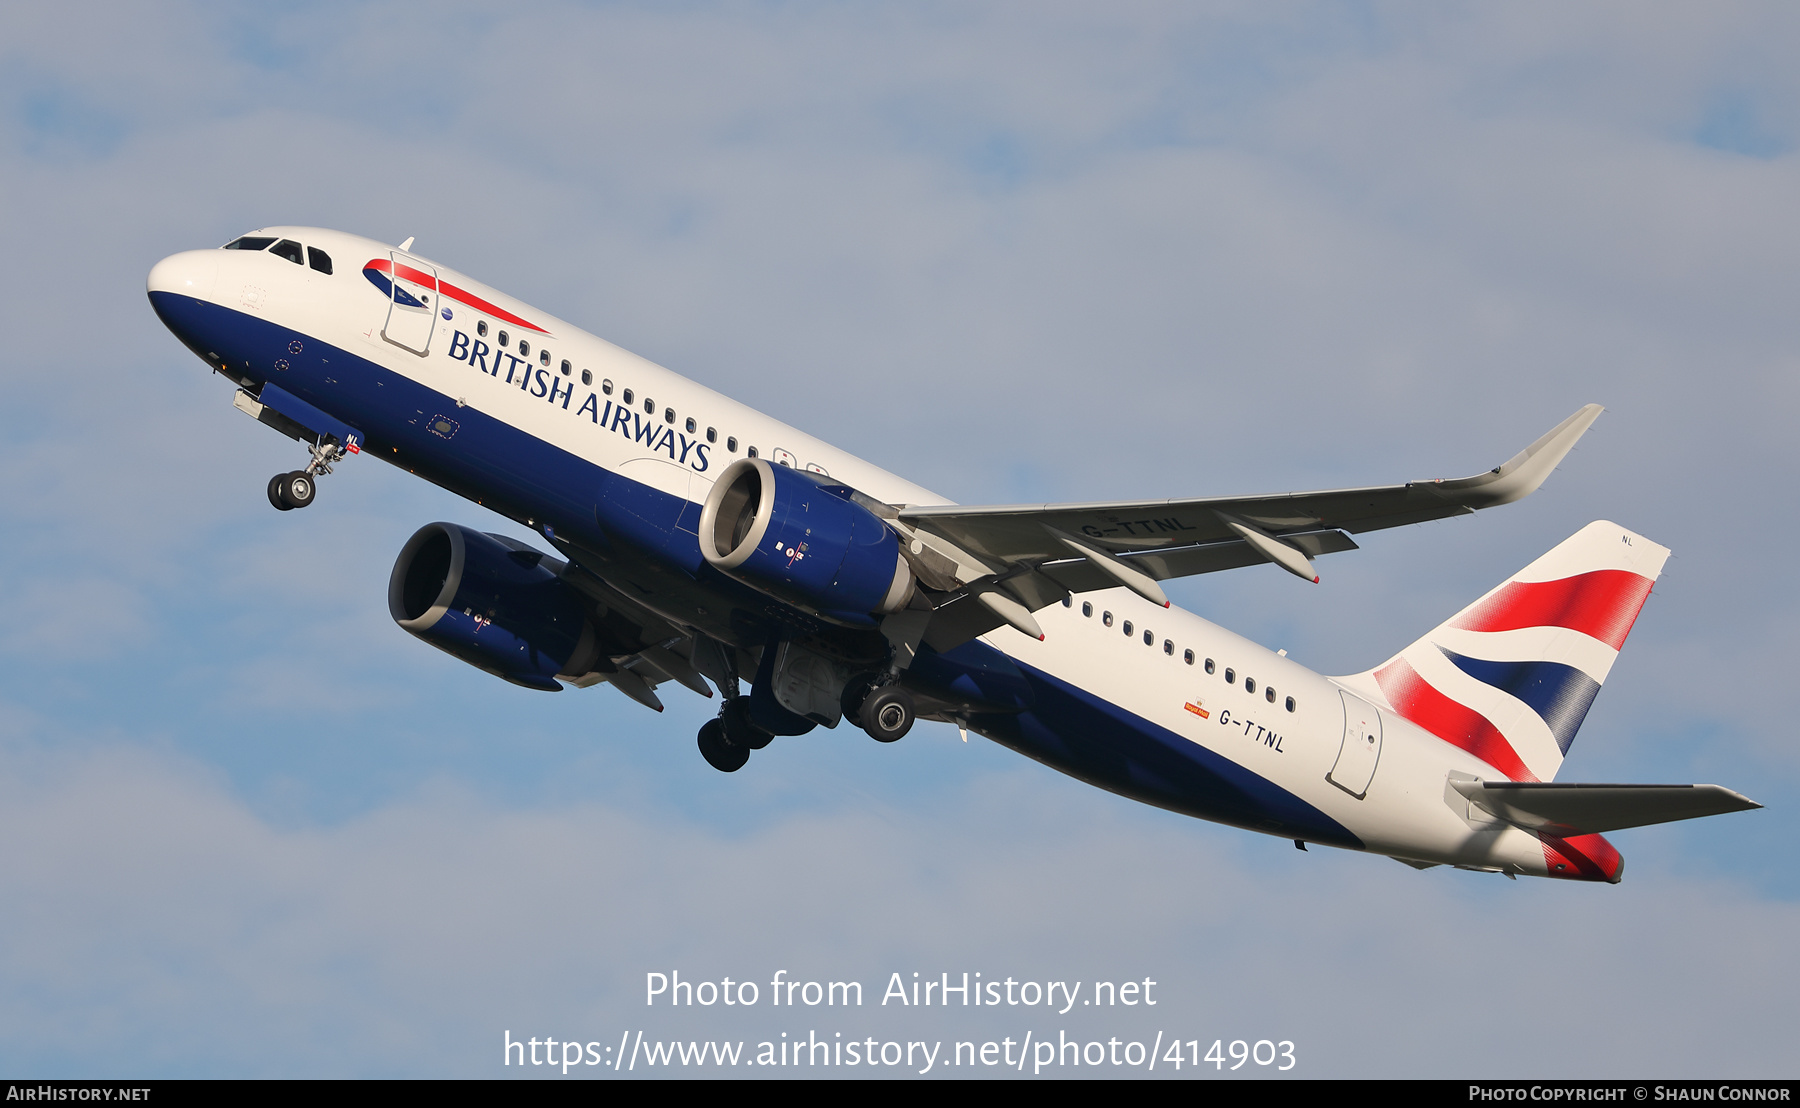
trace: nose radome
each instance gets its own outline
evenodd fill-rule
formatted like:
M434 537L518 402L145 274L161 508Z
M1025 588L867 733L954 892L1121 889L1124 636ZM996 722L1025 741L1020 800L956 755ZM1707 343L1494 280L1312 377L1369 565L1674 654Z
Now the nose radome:
M168 293L206 298L212 293L219 261L219 250L196 250L178 253L165 258L156 264L149 273L147 288L149 293Z

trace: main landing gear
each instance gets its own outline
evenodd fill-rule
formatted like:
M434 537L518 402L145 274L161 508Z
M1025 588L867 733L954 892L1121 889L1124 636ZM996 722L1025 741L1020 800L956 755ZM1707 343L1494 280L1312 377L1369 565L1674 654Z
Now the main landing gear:
M857 714L857 722L873 738L881 742L894 742L905 736L916 718L916 710L913 696L902 686L896 684L877 687L864 699Z
M308 506L315 500L317 490L316 475L331 472L331 463L342 458L344 453L340 445L334 440L320 443L312 448L312 460L305 469L276 475L268 483L267 492L270 503L278 510L285 511Z
M916 718L916 706L912 695L899 683L883 683L884 676L876 674L869 674L852 680L845 688L841 704L844 715L851 718L872 737L881 742L894 742L906 735Z
M718 717L702 726L698 734L698 743L701 754L711 766L723 772L735 772L746 764L752 751L764 748L772 741L773 735L755 726L748 716L749 702L747 697L738 696L727 699Z
M894 742L906 735L916 719L916 705L912 694L899 683L881 684L884 675L869 674L851 681L844 690L842 702L844 714L879 742ZM766 747L775 736L756 725L749 716L750 698L740 695L727 698L718 717L701 726L697 738L699 750L709 764L722 772L736 772L748 762L751 752Z

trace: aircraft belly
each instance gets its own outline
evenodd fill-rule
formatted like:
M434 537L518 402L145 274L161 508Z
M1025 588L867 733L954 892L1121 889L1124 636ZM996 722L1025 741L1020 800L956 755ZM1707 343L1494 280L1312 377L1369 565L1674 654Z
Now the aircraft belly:
M1219 727L1220 737L1201 741L1191 725L1210 727L1182 707L1194 691L1175 692L1167 675L1151 674L1165 663L1184 678L1198 672L1157 649L1140 647L1152 663L1118 666L1111 650L1135 648L1115 641L1095 642L1082 624L1061 616L1068 610L1053 607L1038 614L1045 619L1046 639L1042 644L1010 632L996 632L971 645L1009 657L1030 683L1030 710L1016 714L984 714L971 717L971 726L987 737L1088 783L1170 810L1284 837L1361 849L1361 837L1319 802L1332 803L1332 797L1306 795L1292 785L1307 773L1296 763L1320 760L1283 739L1282 752L1255 739L1259 764L1232 756L1230 733L1236 732L1239 744L1253 744L1233 727ZM1165 628L1185 620L1205 623L1188 613L1155 608ZM1117 592L1090 594L1123 607ZM1172 712L1157 711L1170 697ZM1317 767L1321 780L1329 763Z
M1169 810L1284 837L1360 849L1363 844L1351 831L1296 795L1210 749L1174 733L1073 684L1028 667L1022 667L1033 690L1034 709L1017 715L980 716L971 721L983 735L1085 782Z

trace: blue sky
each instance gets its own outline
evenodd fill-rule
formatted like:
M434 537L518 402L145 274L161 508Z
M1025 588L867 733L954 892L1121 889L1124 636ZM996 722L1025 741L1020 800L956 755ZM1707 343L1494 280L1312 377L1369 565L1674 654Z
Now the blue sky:
M0 386L0 579L8 619L0 700L0 1062L10 1076L500 1075L502 1031L615 1042L621 1031L762 1039L790 1031L951 1038L1053 1033L1295 1040L1304 1076L1790 1075L1795 1006L1796 597L1782 556L1794 543L1796 339L1800 15L1774 4L1645 11L1632 5L538 5L528 11L376 5L9 6L0 18L0 243L8 260ZM272 513L262 488L296 448L230 410L230 390L159 327L142 294L155 260L275 222L339 227L416 249L966 503L1250 492L1462 475L1496 464L1586 401L1609 411L1539 495L1478 517L1371 535L1311 589L1269 567L1180 582L1176 601L1327 673L1360 670L1595 518L1614 518L1676 552L1562 772L1567 780L1718 781L1768 804L1767 811L1619 834L1627 881L1601 889L1431 871L1249 835L1132 805L938 725L888 749L843 729L778 743L732 777L708 770L692 746L709 706L680 692L660 718L604 688L546 696L506 686L406 637L384 613L385 577L404 539L425 521L504 522L368 458L340 468L307 513ZM646 1011L644 973L856 979L875 990L893 972L1163 982L1159 1009L1101 1015L868 1009L790 1023L768 1011Z

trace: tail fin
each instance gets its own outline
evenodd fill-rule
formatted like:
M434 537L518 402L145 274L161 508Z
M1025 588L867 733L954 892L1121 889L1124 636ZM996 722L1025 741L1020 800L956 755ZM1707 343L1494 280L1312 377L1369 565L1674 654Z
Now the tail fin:
M1513 781L1552 781L1667 558L1669 550L1615 524L1599 520L1587 526L1379 667L1340 680L1347 686L1484 761Z

